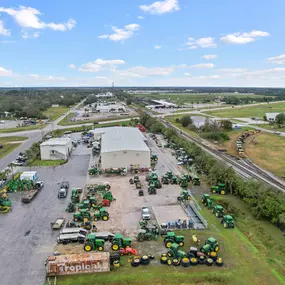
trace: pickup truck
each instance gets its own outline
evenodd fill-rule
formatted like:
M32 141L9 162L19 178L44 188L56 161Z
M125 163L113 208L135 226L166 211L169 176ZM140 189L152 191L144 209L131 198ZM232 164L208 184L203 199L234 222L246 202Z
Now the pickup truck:
M142 207L142 212L141 210L142 215L142 219L145 220L150 220L150 212L148 208L149 207Z
M30 203L38 193L39 191L39 189L34 189L29 191L28 191L26 195L21 199L22 203Z
M69 187L69 182L67 181L62 181L60 187L60 188L58 192L58 198L66 198L67 196L68 191Z
M65 219L63 218L58 218L54 221L56 222L51 223L52 229L55 230L59 229L64 225Z

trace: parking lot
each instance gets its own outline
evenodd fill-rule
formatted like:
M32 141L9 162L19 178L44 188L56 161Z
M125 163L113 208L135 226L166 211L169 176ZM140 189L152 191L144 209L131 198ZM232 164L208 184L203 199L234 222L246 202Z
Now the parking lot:
M87 171L90 156L87 152L85 147L79 146L73 154L67 164L53 168L44 167L40 168L31 168L38 170L39 178L45 182L44 187L34 200L29 204L22 204L20 200L23 193L15 193L9 194L13 204L12 210L9 214L1 216L0 223L0 238L1 242L0 249L1 253L0 266L1 284L10 285L19 284L19 282L23 285L43 285L45 277L45 269L44 264L47 257L53 253L58 232L52 232L50 223L54 221L58 217L71 217L71 214L66 214L65 209L70 199L71 191L69 191L67 199L58 200L57 193L60 181L67 180L70 182L70 188L75 187L84 187L86 180L86 169Z

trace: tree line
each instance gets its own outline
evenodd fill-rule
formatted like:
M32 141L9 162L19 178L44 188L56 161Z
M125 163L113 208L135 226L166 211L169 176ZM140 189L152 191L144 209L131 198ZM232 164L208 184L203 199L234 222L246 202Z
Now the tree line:
M256 219L266 219L281 229L285 231L285 195L280 191L261 182L254 180L245 181L234 171L232 167L228 167L224 164L216 160L204 151L197 145L182 138L175 130L165 127L154 118L142 112L141 117L141 123L151 132L162 133L167 139L172 141L179 147L184 149L188 155L194 158L194 164L199 173L206 174L207 182L211 185L215 185L218 183L225 183L230 194L238 197L244 201L250 208L253 214Z

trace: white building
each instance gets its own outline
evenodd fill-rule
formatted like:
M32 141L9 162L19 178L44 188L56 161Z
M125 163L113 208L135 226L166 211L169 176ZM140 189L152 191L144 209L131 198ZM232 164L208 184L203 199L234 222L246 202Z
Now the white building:
M101 169L126 167L130 168L131 165L139 165L140 168L150 168L150 150L146 143L146 138L137 128L129 127L109 127L105 128L100 128L90 131L94 133L94 139L98 139L101 138Z
M113 93L109 92L105 92L107 93L103 93L95 95L95 97L100 98L110 98L114 97Z
M169 108L174 108L179 107L176 104L168 102L164 100L150 100L156 104L154 105L150 105L146 106L146 108L151 109Z
M276 116L280 114L281 113L266 113L266 115L267 121L272 122L274 122L276 120Z
M71 152L72 148L72 142L70 138L53 138L48 140L44 142L40 145L41 156L41 160L67 160Z
M125 106L117 104L111 104L113 105L109 105L97 106L96 108L96 112L104 113L109 112L126 112L126 110Z

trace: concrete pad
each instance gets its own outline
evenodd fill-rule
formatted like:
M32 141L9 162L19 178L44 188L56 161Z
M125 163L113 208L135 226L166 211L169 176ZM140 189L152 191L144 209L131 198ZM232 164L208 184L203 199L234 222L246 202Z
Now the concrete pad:
M188 222L189 218L184 211L180 205L171 205L169 206L160 206L152 207L154 213L157 220L159 224L171 222L172 223L178 220L179 219L182 221L187 220Z

